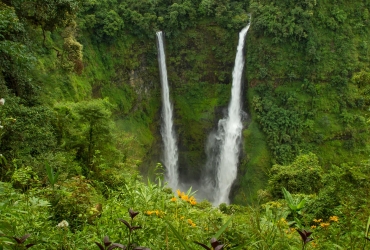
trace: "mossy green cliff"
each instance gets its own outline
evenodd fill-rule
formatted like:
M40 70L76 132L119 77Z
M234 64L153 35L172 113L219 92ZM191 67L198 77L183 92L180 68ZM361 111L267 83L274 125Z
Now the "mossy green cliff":
M311 152L317 155L321 165L325 168L345 162L361 162L368 157L369 62L369 3L365 1L280 1L213 1L147 2L106 0L108 1L64 1L59 5L55 3L49 5L50 11L37 0L33 4L20 1L6 1L0 4L2 17L1 30L1 95L8 100L11 107L4 109L3 117L19 117L15 106L24 105L24 114L41 108L40 121L25 121L30 126L38 126L53 134L49 146L42 150L26 150L31 144L31 137L23 136L19 127L19 136L14 136L14 127L6 127L3 134L1 150L8 160L8 169L14 169L10 162L33 159L35 168L48 154L52 158L58 153L66 156L67 162L82 166L84 174L98 175L98 166L107 170L112 163L119 172L125 167L132 168L140 167L144 175L153 176L155 164L161 160L160 115L160 90L155 31L162 29L165 33L167 67L174 110L174 121L179 144L180 176L185 181L197 179L205 162L205 146L208 134L217 126L217 121L223 117L230 98L231 78L239 30L250 20L247 13L251 13L252 25L246 41L246 61L243 109L248 113L243 134L243 152L240 160L239 175L232 192L234 203L248 203L256 200L257 189L263 189L267 182L269 169L274 164L290 164L298 155ZM96 109L108 109L111 115L98 118L112 120L110 140L101 136L107 123L96 126L87 120L87 114L74 103L88 102L101 99ZM96 137L79 134L78 129L92 132ZM41 120L49 121L47 126ZM25 12L25 7L33 11ZM25 146L20 147L21 140Z

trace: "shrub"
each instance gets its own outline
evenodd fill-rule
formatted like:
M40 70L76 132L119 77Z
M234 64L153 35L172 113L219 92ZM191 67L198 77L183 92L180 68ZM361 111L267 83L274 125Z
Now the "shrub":
M18 188L24 190L26 190L35 185L39 184L38 176L37 175L30 166L25 166L27 167L22 167L17 169L14 171L11 179L13 186L13 187Z
M78 228L85 223L89 221L90 217L94 217L94 207L98 201L98 196L95 190L91 185L88 180L81 176L77 176L67 180L60 186L56 185L54 186L58 189L55 191L48 190L48 196L50 201L52 205L53 219L57 222L64 220L68 221L72 229Z
M284 166L280 165L274 165L271 170L271 174L268 185L268 189L275 198L281 198L282 196L281 190L285 187L292 193L299 193L310 194L318 192L322 186L322 179L323 171L319 164L317 156L312 153L300 155L289 165Z
M344 207L350 207L352 211L360 212L364 215L367 214L366 209L368 206L367 194L370 187L370 182L368 164L343 164L340 166L332 166L328 173L324 175L322 179L323 187L320 191L316 199L311 201L309 212L317 218L327 218L333 215L333 211L336 209L341 209Z

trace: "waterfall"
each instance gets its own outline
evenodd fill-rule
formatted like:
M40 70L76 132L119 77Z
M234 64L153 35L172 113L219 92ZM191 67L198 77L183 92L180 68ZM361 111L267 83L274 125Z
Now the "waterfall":
M168 81L167 76L167 72L165 55L163 39L163 34L161 30L155 33L157 37L158 55L158 59L160 72L160 76L162 88L162 119L161 132L162 138L164 145L164 149L163 162L166 169L166 180L169 186L174 190L178 187L178 154L176 138L174 130L173 121L173 110L172 105L170 101Z
M241 138L242 126L241 94L242 76L243 75L244 61L243 51L245 38L251 24L248 24L239 34L239 39L233 72L233 77L231 93L231 99L228 108L228 113L226 118L219 120L217 132L210 135L209 140L209 144L212 144L208 152L209 158L206 167L205 174L213 172L214 178L209 176L205 178L205 189L212 190L212 196L210 198L216 206L222 203L229 203L229 195L231 187L237 176L237 171L239 156Z

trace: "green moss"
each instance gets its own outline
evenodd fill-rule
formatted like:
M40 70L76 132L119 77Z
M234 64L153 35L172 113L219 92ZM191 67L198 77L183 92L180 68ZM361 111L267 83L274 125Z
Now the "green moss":
M106 85L102 86L100 92L103 97L108 97L110 101L116 105L119 113L122 114L127 114L130 112L134 105L134 100L136 100L136 94L132 88L127 84L125 84L120 86L110 85Z
M181 156L180 164L183 165L190 176L199 176L199 170L204 164L205 153L204 149L208 135L213 128L217 125L217 121L223 117L222 108L226 107L229 100L230 90L230 85L218 84L195 83L181 85L174 90L174 109L175 123L179 140L179 145L181 149L180 155L183 154L186 156Z
M258 198L257 195L257 191L264 188L267 182L268 178L267 174L271 165L271 159L264 134L259 129L257 123L252 121L248 128L243 131L244 145L244 156L240 166L239 175L237 180L237 184L239 187L235 192L233 202L237 204L247 204L256 203Z

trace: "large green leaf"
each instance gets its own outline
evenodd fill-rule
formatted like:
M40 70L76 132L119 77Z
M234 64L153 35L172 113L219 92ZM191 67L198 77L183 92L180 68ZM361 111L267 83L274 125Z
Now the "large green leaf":
M304 206L306 202L306 199L302 199L298 205L297 206L297 210L301 210Z
M231 216L228 220L216 233L213 237L217 239L220 237L220 236L226 229L231 222L233 218L233 216Z
M283 186L282 190L285 200L287 201L289 206L294 206L295 204L292 196L289 191L287 191Z
M184 250L191 250L191 249L186 243L179 233L178 232L173 226L171 223L166 220L165 221L169 226L171 230L175 235L183 246L184 248Z

